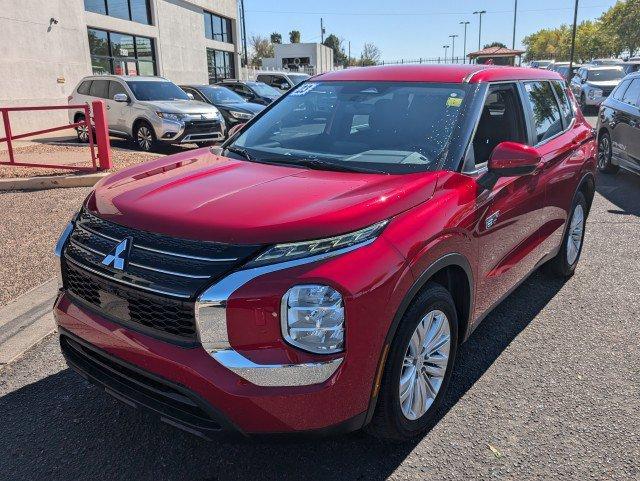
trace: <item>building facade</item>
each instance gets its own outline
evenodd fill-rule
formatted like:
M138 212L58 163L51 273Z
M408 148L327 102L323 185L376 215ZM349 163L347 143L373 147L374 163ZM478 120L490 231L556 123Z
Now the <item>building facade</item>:
M291 43L287 44L278 44L274 45L274 58L264 58L262 61L262 67L266 69L276 69L297 70L310 72L318 74L333 70L334 57L334 53L332 49L319 43Z
M66 103L69 95L83 76L94 74L160 75L177 83L212 83L223 78L236 78L240 60L240 33L237 0L2 0L2 14L0 18L0 99L0 106L60 105ZM66 119L66 111L50 113L11 113L13 133L49 127ZM0 133L4 129L0 121Z

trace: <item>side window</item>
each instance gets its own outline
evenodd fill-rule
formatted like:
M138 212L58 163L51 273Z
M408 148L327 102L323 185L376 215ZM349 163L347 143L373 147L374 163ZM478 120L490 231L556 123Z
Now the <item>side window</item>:
M536 82L527 82L524 84L527 98L531 108L536 135L536 145L563 131L560 111L551 87L550 83L546 81L538 81Z
M79 86L77 90L78 93L84 95L88 95L90 90L91 85L92 81L83 81Z
M467 160L468 168L472 169L487 162L494 148L501 142L508 141L523 143L527 141L522 107L515 83L491 86L483 107L482 113L475 133L472 145L473 161Z
M571 104L567 96L563 83L556 81L552 81L552 85L558 99L562 116L564 121L564 129L568 128L572 121L574 116Z
M622 82L621 82L617 88L615 90L612 95L612 98L616 100L621 101L628 87L631 82L631 80L626 80Z
M127 93L124 87L119 82L115 81L110 81L109 84L109 91L108 98L112 100L116 94L127 94Z
M94 80L91 85L89 95L100 98L108 98L108 88L109 81L105 80Z
M623 95L622 102L639 107L640 107L640 79L636 78L631 81L631 83Z
M258 75L256 79L256 81L261 82L263 82L269 85L272 77L269 75Z

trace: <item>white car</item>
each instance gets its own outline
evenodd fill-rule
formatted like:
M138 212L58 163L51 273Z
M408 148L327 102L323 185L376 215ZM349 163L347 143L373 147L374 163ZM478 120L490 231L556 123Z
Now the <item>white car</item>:
M310 78L311 76L303 73L287 72L260 72L257 76L256 81L264 83L282 92L285 92L302 82Z

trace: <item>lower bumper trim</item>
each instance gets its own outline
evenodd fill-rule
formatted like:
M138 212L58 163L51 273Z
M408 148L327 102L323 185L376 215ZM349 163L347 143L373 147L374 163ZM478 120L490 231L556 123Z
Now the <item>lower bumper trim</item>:
M324 362L297 364L257 364L243 356L232 348L212 353L212 357L219 363L237 375L258 386L269 387L303 386L323 383L333 375L344 359L339 358Z

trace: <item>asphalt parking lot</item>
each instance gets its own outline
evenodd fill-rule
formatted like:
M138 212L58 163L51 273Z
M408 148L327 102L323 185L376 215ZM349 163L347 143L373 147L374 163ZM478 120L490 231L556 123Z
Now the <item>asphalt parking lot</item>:
M0 480L126 480L327 479L346 480L357 479L550 480L555 479L640 480L640 294L640 177L620 172L614 176L600 176L593 207L588 220L584 251L575 276L564 284L536 272L486 319L460 351L451 390L441 411L439 423L421 439L402 445L383 444L360 433L318 440L250 440L222 438L215 442L203 441L161 423L110 398L65 367L55 336L46 339L18 361L0 370Z

